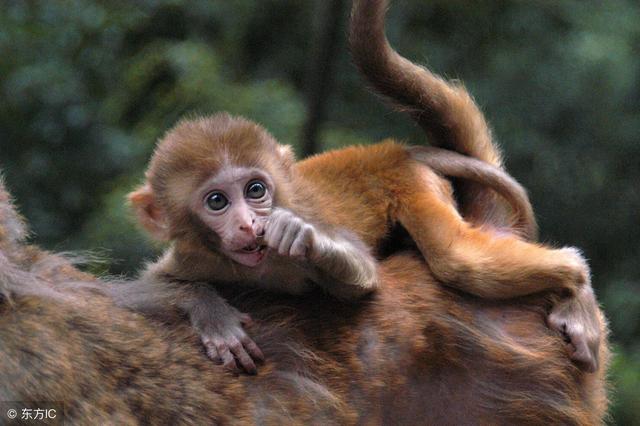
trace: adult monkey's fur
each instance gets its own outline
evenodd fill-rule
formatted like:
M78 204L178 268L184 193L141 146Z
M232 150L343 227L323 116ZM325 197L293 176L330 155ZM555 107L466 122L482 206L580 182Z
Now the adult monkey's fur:
M109 298L101 294L99 282L76 270L64 258L24 244L24 228L2 187L0 196L0 401L63 401L68 424L114 423L183 424L229 423L246 424L415 424L416 420L424 424L600 424L606 411L605 372L608 356L607 343L602 343L599 372L586 375L569 361L560 339L544 325L544 301L524 300L519 303L487 303L447 290L433 280L423 261L411 254L395 255L382 263L383 287L373 297L351 305L317 294L306 297L288 297L257 293L239 295L228 292L230 300L255 318L258 325L251 331L269 359L258 376L232 376L206 358L190 328L178 318L166 329L138 315L115 307Z

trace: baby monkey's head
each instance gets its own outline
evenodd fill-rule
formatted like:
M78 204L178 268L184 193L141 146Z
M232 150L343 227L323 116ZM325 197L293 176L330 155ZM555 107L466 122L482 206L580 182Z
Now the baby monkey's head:
M279 144L264 128L246 119L223 113L209 117L182 120L158 142L147 171L145 183L128 195L140 222L156 239L167 241L194 239L245 266L256 266L263 260L266 249L261 242L264 226L272 208L276 206L287 207L295 158L290 147Z

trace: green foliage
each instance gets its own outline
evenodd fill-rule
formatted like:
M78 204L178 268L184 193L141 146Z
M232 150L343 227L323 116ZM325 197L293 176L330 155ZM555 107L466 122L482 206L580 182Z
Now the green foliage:
M637 351L629 353L614 347L615 353L614 361L611 367L610 375L613 391L611 397L613 406L611 411L616 424L623 425L633 425L637 424L640 405L640 397L638 394L638 386L640 382L640 352Z
M35 231L35 242L57 249L107 249L112 262L107 270L113 273L132 273L142 260L158 253L134 226L123 198L139 181L155 141L181 117L223 110L244 115L265 125L280 140L298 147L305 114L305 79L309 67L319 2L295 0L231 1L144 0L136 2L87 0L29 1L6 1L0 13L0 163L10 187ZM639 416L640 326L640 230L638 216L640 209L640 105L640 5L629 0L593 1L460 2L407 0L393 3L388 22L389 38L402 54L425 63L444 75L463 80L485 111L506 154L509 170L529 188L546 242L581 246L593 265L595 286L611 322L617 354L611 376L617 390L613 415L618 424L630 424ZM349 58L342 39L326 119L319 135L325 149L393 136L415 143L425 143L423 134L402 114L394 113L366 91Z

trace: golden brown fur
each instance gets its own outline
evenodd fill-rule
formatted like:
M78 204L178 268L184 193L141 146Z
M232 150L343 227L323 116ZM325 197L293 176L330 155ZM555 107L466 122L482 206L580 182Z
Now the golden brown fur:
M133 313L117 307L101 293L94 279L74 269L64 258L24 245L22 228L3 188L0 199L0 252L7 261L0 262L0 400L64 400L70 422L78 424L112 423L245 424L390 424L568 424L585 425L601 423L606 410L605 374L608 355L606 341L599 344L601 364L595 374L583 373L567 360L561 340L543 324L548 305L545 299L485 302L439 286L423 262L411 255L397 255L383 262L380 268L382 290L354 305L314 293L294 298L255 291L244 294L233 288L220 289L235 306L252 314L257 321L252 333L269 358L258 377L232 377L206 360L191 329L174 314L174 323L166 330ZM599 311L594 313L603 334L606 326ZM487 202L478 206L480 214L492 206Z
M587 263L576 248L551 249L484 226L488 223L523 227L521 233L531 236L536 233L531 209L514 209L521 221L510 218L495 210L495 193L477 183L461 191L470 218L480 226L473 226L458 213L449 183L427 166L429 155L418 148L407 148L392 141L366 147L353 147L318 155L296 164L290 149L280 145L260 126L242 118L221 114L182 122L169 131L158 144L147 171L145 184L129 196L143 225L155 236L174 243L159 262L149 266L140 283L151 288L142 294L163 293L166 300L177 283L236 283L301 295L317 284L336 297L357 298L379 287L374 264L367 248L379 254L381 245L396 226L404 228L420 250L434 276L442 283L486 299L505 299L549 291L570 298L554 306L548 323L572 343L571 356L588 370L596 370L600 329L590 312L596 309ZM405 108L438 143L488 163L465 177L478 178L492 165L495 177L500 175L501 160L482 115L465 89L447 82L403 58L391 49L384 35L385 1L354 1L350 38L355 61L377 90ZM200 192L224 194L248 183L228 176L243 176L247 169L257 169L271 181L267 208L259 211L252 207L218 215L203 205ZM212 294L211 299L185 308L188 315L198 312L194 325L202 329L233 315L220 298ZM225 329L234 329L248 344L252 344L235 322L203 336L205 343L229 334ZM264 232L267 250L246 261L239 249L256 250L259 232ZM283 250L282 242L305 241L321 243ZM524 190L508 199L529 206ZM514 181L492 189L520 187ZM236 221L251 216L245 225L238 228ZM213 359L225 344L211 350ZM237 337L227 339L240 348ZM242 197L233 202L243 207ZM430 163L441 167L443 161ZM127 295L122 300L135 300Z
M395 223L405 227L422 252L434 273L445 282L455 286L466 281L465 291L487 298L506 298L535 293L547 289L574 294L587 278L588 270L579 256L570 249L554 250L524 242L512 235L499 235L467 224L456 211L451 189L447 181L415 161L407 148L392 141L365 147L351 147L314 156L287 168L293 160L289 150L277 144L260 126L242 118L219 114L214 116L184 121L171 130L159 144L151 162L143 190L156 200L155 208L165 211L170 238L177 241L163 261L162 272L179 279L235 282L246 280L257 283L262 273L250 269L230 266L228 261L207 247L203 240L203 229L194 222L186 199L200 183L229 165L259 167L274 176L276 206L291 209L304 219L321 226L348 230L370 247L377 249ZM276 258L273 262L286 271L293 260ZM139 197L140 190L131 197ZM146 204L137 210L148 208Z
M280 145L261 127L243 118L219 114L181 122L160 141L147 172L147 182L130 197L144 224L152 220L143 218L150 211L160 211L161 220L149 230L161 229L173 243L162 259L148 268L139 283L145 305L154 292L162 295L159 299L179 300L178 293L189 294L189 283L200 282L212 284L231 283L300 295L318 285L337 297L357 298L379 287L366 246L377 252L395 225L405 228L423 255L433 275L442 283L485 299L507 299L548 291L570 298L555 304L550 315L549 325L570 341L569 354L587 370L596 370L600 331L593 314L597 307L590 283L588 266L576 248L553 249L524 241L515 235L471 225L458 213L449 183L439 175L419 162L421 152L390 141L371 146L351 147L314 156L291 166L293 157L289 149ZM220 249L221 237L205 223L199 206L198 189L227 170L251 166L267 173L275 183L272 209L287 209L302 221L335 239L332 258L315 262L270 251L263 263L256 266L244 266L227 257ZM223 323L226 315L207 313L227 310L224 300L214 295L209 301L199 296L199 305L185 310L191 317L196 310L203 319L194 320L194 327L203 328ZM237 322L224 327L238 331L239 338L228 338L233 344L242 339L253 345L238 327ZM136 309L135 299L128 293L122 299ZM217 328L211 335L228 336L226 329ZM221 339L203 334L203 340ZM233 360L229 357L226 363L233 368ZM222 342L212 357L224 347ZM249 360L249 371L255 370Z
M489 298L506 298L534 293L546 289L553 289L554 283L566 282L569 286L579 283L584 272L571 256L563 257L563 252L528 243L509 235L498 237L494 233L473 227L463 221L456 211L449 183L431 171L417 165L404 146L390 142L364 147L351 147L314 156L297 164L296 171L308 189L302 193L313 195L312 203L317 215L334 226L349 229L371 247L378 246L390 224L401 223L407 230L427 260L430 267L440 279L473 294ZM538 274L547 278L532 282L528 281L527 274ZM491 282L505 280L501 287ZM469 286L458 286L458 282L468 282Z
M387 41L384 30L385 14L388 7L388 0L353 0L349 38L351 52L355 63L372 88L400 110L408 113L428 135L431 143L481 160L498 168L502 168L502 155L493 140L490 129L477 105L461 83L447 81L423 67L417 65L398 54ZM459 182L462 213L467 219L476 224L491 224L500 226L506 222L515 223L512 215L487 188L472 181Z

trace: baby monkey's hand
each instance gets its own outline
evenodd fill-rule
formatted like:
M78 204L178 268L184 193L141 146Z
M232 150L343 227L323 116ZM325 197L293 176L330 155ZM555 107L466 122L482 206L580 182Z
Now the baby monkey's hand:
M324 244L321 243L328 238L314 226L306 222L292 212L286 209L276 208L272 212L266 225L263 240L266 245L276 251L282 256L303 257L311 258L322 255Z
M222 364L231 371L238 373L243 370L250 374L257 374L256 362L264 362L264 356L258 346L245 332L243 326L251 323L250 315L242 313L230 305L225 304L216 306L215 312L203 312L203 316L193 311L191 318L193 326L198 332L205 347L208 357L218 364Z

